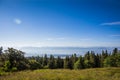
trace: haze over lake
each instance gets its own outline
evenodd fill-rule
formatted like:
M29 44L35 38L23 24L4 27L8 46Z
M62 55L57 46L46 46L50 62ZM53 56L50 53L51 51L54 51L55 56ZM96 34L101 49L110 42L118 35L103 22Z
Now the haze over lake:
M45 54L49 55L52 54L55 56L59 56L63 57L67 55L70 55L76 53L79 57L79 55L83 55L88 51L94 51L96 53L101 53L103 49L104 50L107 50L109 53L113 51L112 50L116 47L20 47L22 48L18 48L26 53L25 55L28 56L38 56L36 55L43 56ZM118 47L116 48L120 49L120 47Z

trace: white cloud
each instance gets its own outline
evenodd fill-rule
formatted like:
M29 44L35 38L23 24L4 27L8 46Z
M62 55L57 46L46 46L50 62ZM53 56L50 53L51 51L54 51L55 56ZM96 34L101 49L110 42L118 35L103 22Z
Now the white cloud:
M103 23L99 25L120 25L120 21L116 21L118 22L113 22Z
M16 18L15 17L14 22L17 24L21 24L22 22L20 19Z

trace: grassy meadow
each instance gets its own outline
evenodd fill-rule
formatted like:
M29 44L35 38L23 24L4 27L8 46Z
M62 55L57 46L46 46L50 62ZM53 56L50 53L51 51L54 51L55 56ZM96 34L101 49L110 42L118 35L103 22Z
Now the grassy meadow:
M32 70L34 71L28 70L24 71L16 72L7 73L1 76L0 75L0 80L120 80L120 68L95 68L93 69L89 69L77 70L61 69L48 69Z

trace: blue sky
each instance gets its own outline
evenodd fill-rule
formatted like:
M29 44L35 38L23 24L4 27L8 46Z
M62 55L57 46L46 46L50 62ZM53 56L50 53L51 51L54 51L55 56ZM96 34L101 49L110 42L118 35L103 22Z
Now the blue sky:
M18 47L27 46L32 46L36 47L45 46L74 46L72 47L78 46L82 47L109 46L109 47L120 46L120 1L118 0L56 0L7 0L0 0L0 46L10 46L8 47L14 46Z

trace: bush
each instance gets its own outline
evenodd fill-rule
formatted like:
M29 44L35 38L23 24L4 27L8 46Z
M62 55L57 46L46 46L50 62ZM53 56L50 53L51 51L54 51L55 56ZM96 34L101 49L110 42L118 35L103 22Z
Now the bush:
M10 70L13 72L17 71L17 69L18 68L14 67Z
M10 65L11 67L10 61L5 61L4 70L4 71L9 72L11 70Z
M49 69L49 67L48 66L44 66L43 69Z
M40 63L39 63L35 60L29 60L30 69L33 70L37 69L41 69L42 68Z

